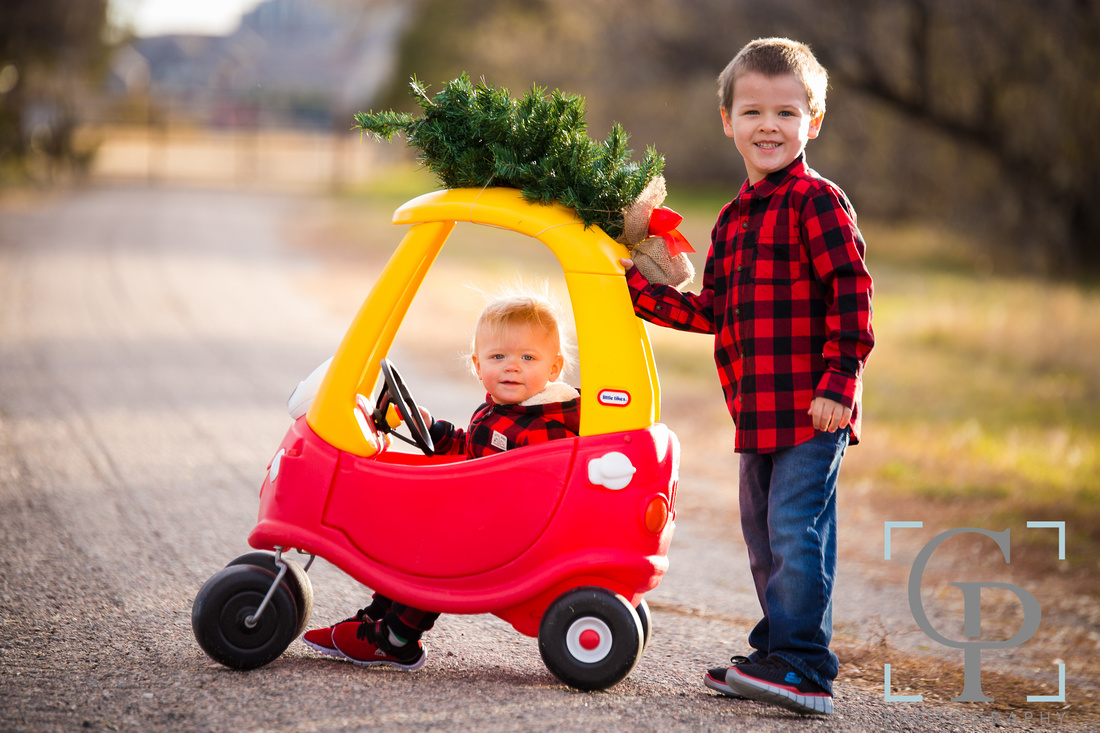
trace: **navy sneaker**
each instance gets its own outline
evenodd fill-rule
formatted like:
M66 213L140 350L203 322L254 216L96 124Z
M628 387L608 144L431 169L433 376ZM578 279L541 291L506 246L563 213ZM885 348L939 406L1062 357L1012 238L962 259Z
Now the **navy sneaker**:
M726 682L726 678L729 667L717 667L709 669L704 678L704 684L709 688L736 699L745 699L744 696L734 691ZM749 657L737 655L731 658L732 665L736 667L741 665L750 663Z
M808 679L788 663L774 655L759 662L742 664L729 668L726 675L726 684L735 692L747 698L777 705L802 714L818 714L827 715L833 712L832 695L819 685Z

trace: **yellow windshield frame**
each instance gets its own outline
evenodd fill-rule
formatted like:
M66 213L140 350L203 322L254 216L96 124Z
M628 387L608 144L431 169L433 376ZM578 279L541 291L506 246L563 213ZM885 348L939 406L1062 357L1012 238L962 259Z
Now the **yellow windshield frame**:
M581 373L581 436L644 429L660 420L660 387L645 323L635 316L619 258L627 256L627 250L596 227L585 228L573 210L557 205L542 205L526 202L518 190L509 188L445 189L418 197L396 209L392 223L411 226L364 301L337 350L306 417L309 425L321 438L338 449L362 456L373 456L381 447L365 435L353 414L357 394L369 394L377 380L380 360L385 357L416 293L457 222L466 222L506 229L538 240L548 247L562 267L574 314Z

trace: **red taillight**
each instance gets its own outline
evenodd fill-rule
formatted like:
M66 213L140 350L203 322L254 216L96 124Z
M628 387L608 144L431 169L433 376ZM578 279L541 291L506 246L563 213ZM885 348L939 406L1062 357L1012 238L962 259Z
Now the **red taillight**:
M653 534L660 534L666 525L669 517L669 508L665 497L661 495L657 495L650 499L645 509L644 516L644 525L647 531Z

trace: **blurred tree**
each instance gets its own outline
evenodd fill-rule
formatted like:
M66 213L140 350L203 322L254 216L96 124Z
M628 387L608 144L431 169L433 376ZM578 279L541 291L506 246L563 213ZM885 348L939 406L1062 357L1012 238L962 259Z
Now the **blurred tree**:
M779 0L777 8L802 19L796 34L812 44L837 83L856 91L949 142L965 169L944 171L935 184L945 189L978 182L978 190L954 192L971 207L994 214L987 221L1006 246L1032 264L1069 272L1082 267L1100 271L1100 208L1094 200L1100 190L1100 0L997 1L987 0L910 0L886 3L875 0L850 0L840 5L836 23L816 23L803 12L806 3ZM991 163L991 174L983 183L966 174ZM897 170L904 181L907 170Z
M29 152L40 152L53 162L72 162L79 156L73 145L76 117L74 100L85 88L84 83L103 67L107 49L104 34L107 22L107 0L4 0L0 5L0 160L8 167L22 168Z
M406 91L410 75L434 86L464 73L510 89L527 89L533 84L586 97L590 135L603 138L617 120L630 132L633 148L655 147L667 157L666 178L679 183L727 181L740 175L740 160L721 132L714 83L718 70L711 59L697 57L706 44L697 42L697 36L717 26L694 8L699 0L604 0L581 3L552 0L424 0L419 18L405 39L393 85L382 106L413 110ZM741 43L751 39L745 30Z
M406 42L389 104L406 106L405 85L412 74L436 84L463 73L522 90L533 83L586 96L590 125L604 130L614 119L630 130L635 145L654 145L666 156L669 185L722 181L731 188L740 183L741 162L718 125L715 77L744 43L760 36L789 36L809 43L830 72L831 88L823 136L809 148L810 164L845 187L863 216L930 219L963 226L998 259L1055 271L1100 270L1100 207L1092 203L1100 182L1100 0L697 0L604 0L582 4L547 0L426 0Z

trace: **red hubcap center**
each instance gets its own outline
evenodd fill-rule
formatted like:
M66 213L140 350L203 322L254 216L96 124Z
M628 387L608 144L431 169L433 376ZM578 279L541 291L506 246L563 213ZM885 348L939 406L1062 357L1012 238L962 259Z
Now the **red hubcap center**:
M600 641L599 633L591 629L589 629L582 632L579 636L578 640L582 648L589 651L596 649L599 645Z

